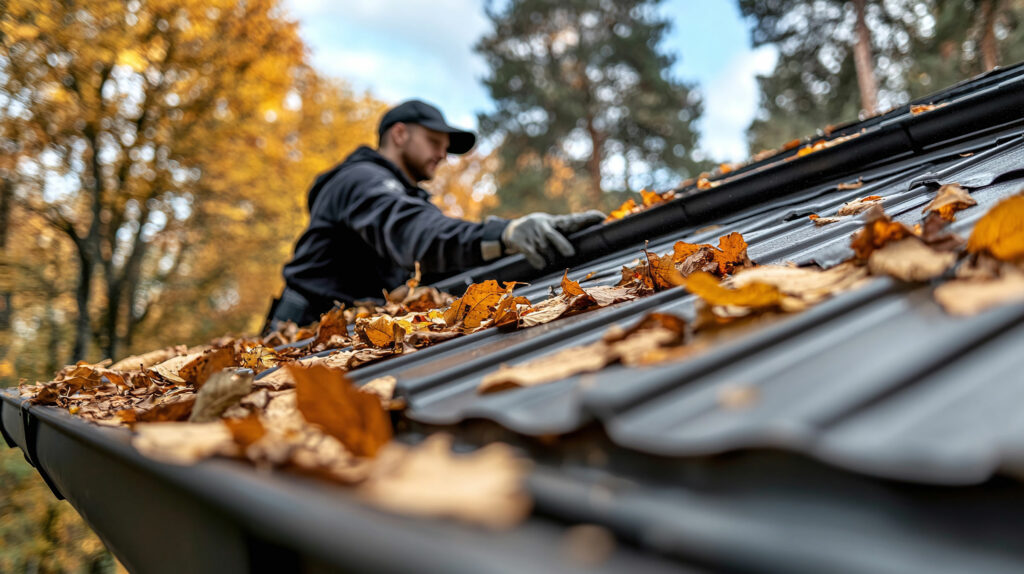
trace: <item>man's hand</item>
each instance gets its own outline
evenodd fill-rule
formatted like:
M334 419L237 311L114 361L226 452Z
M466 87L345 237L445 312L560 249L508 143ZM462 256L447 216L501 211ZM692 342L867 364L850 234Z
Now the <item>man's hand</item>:
M555 258L555 251L566 257L574 255L576 251L565 236L579 230L601 222L607 217L599 211L593 210L582 213L565 215L554 215L537 212L512 220L503 232L501 239L508 253L522 253L531 266L537 269L542 269Z

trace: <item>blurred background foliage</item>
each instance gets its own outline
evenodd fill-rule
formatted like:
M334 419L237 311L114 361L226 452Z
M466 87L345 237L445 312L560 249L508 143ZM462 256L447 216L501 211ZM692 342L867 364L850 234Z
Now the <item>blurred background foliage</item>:
M47 378L62 365L77 360L97 361L175 344L196 344L227 333L252 333L260 327L269 301L283 287L279 272L306 220L305 192L312 179L361 144L375 145L377 120L389 103L349 89L343 80L323 76L310 66L308 50L280 0L0 0L0 386ZM509 0L485 5L492 28L475 46L490 68L483 80L496 109L478 118L484 143L470 155L451 159L428 186L442 210L456 217L512 216L535 210L562 212L611 207L642 188L665 190L714 166L699 151L700 86L681 81L668 71L678 55L664 51L661 41L670 23L655 0ZM987 70L1024 59L1024 0L737 0L755 46L774 45L779 56L773 73L759 78L762 102L747 135L752 153L821 132L826 126L868 117ZM0 572L109 572L118 566L66 502L57 502L15 449L0 454Z

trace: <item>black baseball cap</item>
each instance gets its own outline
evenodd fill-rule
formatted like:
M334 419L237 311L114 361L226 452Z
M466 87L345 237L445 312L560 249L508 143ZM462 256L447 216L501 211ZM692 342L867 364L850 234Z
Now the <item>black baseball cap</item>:
M439 109L420 100L413 100L406 101L388 110L382 118L378 128L378 136L382 138L385 131L396 123L418 124L435 131L447 133L451 136L447 152L451 154L462 154L467 152L475 145L476 137L472 132L458 129L448 125Z

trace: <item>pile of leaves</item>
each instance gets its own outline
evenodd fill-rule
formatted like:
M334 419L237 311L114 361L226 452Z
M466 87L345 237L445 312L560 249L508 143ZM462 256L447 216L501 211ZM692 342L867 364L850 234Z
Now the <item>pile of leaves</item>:
M622 219L629 216L675 199L677 196L674 190L660 193L647 190L640 190L640 203L638 204L635 199L630 198L623 202L620 207L612 211L605 220L606 223Z
M395 378L382 377L357 388L344 376L349 370L483 330L527 328L682 286L700 300L693 318L653 312L628 329L612 328L599 342L558 352L537 361L500 368L484 377L478 391L488 393L547 383L614 365L643 366L690 356L767 319L804 310L836 294L856 287L876 274L914 283L946 278L935 289L935 298L952 314L974 313L1007 301L1024 299L1024 195L1007 198L980 219L968 241L949 233L946 225L975 201L961 188L945 187L924 210L924 219L912 228L891 219L873 196L852 203L865 226L851 238L852 259L832 268L753 264L747 254L747 243L739 233L724 234L715 245L676 242L668 254L644 250L634 263L624 266L617 284L584 287L564 273L558 291L536 304L516 293L517 283L482 282L472 285L458 298L418 284L418 275L385 297L385 302L331 310L314 326L287 325L263 338L221 339L197 348L173 347L122 360L64 367L52 381L20 387L22 394L99 424L132 427L134 446L151 457L186 465L211 456L236 457L259 467L283 468L324 477L348 486L369 503L400 512L458 518L498 528L514 525L529 513L530 502L521 484L528 465L507 446L496 444L467 455L452 455L449 436L439 435L415 447L393 441L392 420L405 404L394 396ZM730 405L748 405L753 395L741 389L727 398Z
M924 220L912 228L891 219L881 207L882 197L872 196L843 205L839 217L862 214L865 226L850 239L854 257L830 269L773 265L757 266L745 264L745 243L741 251L738 234L722 237L718 249L677 242L672 258L649 255L646 269L623 269L624 282L631 272L633 281L646 281L651 288L680 285L699 298L696 320L690 323L680 316L651 312L628 330L614 327L597 343L569 348L530 362L500 368L484 377L477 391L487 393L537 385L603 369L615 363L630 366L649 365L688 356L711 347L718 339L746 326L752 318L802 311L836 294L856 288L872 276L890 276L905 282L926 282L953 274L953 278L936 286L933 297L951 315L972 315L997 305L1024 300L1024 193L1003 200L980 219L967 242L945 229L959 211L976 205L976 201L959 185L947 185L940 188L931 202L923 208ZM749 405L749 394L741 400L726 400L731 405ZM733 277L726 276L737 266L741 267Z

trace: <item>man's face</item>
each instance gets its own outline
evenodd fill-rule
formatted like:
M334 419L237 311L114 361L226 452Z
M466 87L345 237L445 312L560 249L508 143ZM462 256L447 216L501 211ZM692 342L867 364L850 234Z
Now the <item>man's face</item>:
M407 135L404 144L400 145L401 156L407 170L416 182L430 180L434 175L438 166L446 157L449 144L449 134L435 131L417 124L406 124Z

